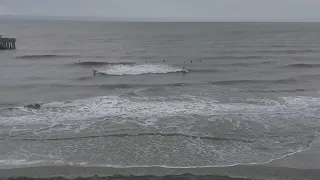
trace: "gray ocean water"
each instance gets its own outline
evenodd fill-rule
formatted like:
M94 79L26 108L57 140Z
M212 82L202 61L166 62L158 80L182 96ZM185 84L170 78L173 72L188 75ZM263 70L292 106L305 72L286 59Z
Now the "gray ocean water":
M264 163L309 148L312 143L319 138L320 124L320 24L314 23L140 23L108 22L46 21L0 21L0 31L4 36L17 38L17 49L13 51L0 51L0 168L31 166L62 165L124 167L146 167L150 166L179 167L226 166L237 164ZM41 109L28 109L23 106L30 103L41 103ZM94 77L92 69L96 69L98 72Z

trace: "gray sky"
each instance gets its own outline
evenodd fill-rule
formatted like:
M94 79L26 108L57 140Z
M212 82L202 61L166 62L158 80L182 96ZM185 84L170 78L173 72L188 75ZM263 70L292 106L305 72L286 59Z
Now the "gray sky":
M61 16L81 16L94 17L117 18L127 18L134 19L138 18L149 19L185 20L214 21L320 21L320 0L0 0L0 14L30 15Z

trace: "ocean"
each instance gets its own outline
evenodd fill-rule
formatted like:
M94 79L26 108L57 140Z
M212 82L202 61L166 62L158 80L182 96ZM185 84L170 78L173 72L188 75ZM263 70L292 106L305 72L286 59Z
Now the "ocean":
M184 168L221 167L236 165L261 164L306 150L319 139L320 123L320 24L316 23L159 23L55 21L0 21L0 29L4 37L17 37L17 50L0 51L0 169L42 166L113 167L119 168L140 167ZM38 102L42 107L38 109L27 108L23 106Z

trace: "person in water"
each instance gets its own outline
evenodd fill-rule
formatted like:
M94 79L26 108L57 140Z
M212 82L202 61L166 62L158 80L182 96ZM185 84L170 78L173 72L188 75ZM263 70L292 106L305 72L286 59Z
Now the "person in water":
M93 74L96 75L97 71L98 70L93 69Z
M187 71L184 66L182 72L184 76L186 75Z
M29 104L23 107L30 109L40 109L41 107L42 106L38 103L34 103L36 104Z

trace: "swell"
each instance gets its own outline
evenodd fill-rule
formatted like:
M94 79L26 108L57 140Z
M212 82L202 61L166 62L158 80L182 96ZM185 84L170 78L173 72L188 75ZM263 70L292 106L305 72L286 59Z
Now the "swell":
M10 86L3 88L5 90L10 90L13 88L25 89L28 88L35 88L42 87L47 88L45 87L52 88L56 87L59 88L92 88L111 89L115 89L119 88L126 89L134 88L147 87L175 87L190 86L195 85L197 84L187 83L168 83L166 84L110 84L90 85L82 85L62 84L30 84L26 85ZM77 78L80 80L88 79L86 77L84 78Z
M227 55L215 56L211 56L199 57L199 59L204 60L231 60L229 59L238 60L245 60L264 59L268 59L276 57L273 55L278 54L298 54L309 53L318 52L314 50L306 49L308 50L267 50L249 51L239 51L239 53L256 53L254 54L264 53L264 55ZM236 53L236 51L225 51L225 53Z
M192 72L197 73L214 73L221 72L221 70L217 69L188 69L189 72L194 73Z
M250 57L254 57L252 58L259 57L269 57L266 54L270 54L270 56L273 56L275 54L279 55L280 54L296 54L311 53L318 52L318 51L310 49L285 49L284 48L290 48L288 45L273 45L266 47L266 50L254 50L250 49L244 50L226 50L221 52L226 53L235 53L242 54L246 53L246 54L250 53L253 54L253 53L257 54L261 53L265 53L265 54L265 56L253 55L247 56ZM267 49L270 47L275 47L272 49ZM236 55L232 55L236 57L238 56ZM243 57L247 57L245 56L240 56ZM283 48L282 50L279 48ZM226 57L228 57L227 55Z
M201 57L200 59L204 60L208 59L209 60L213 59L217 60L221 59L219 60L227 59L225 60L230 59L236 59L240 60L249 59L261 59L268 58L268 56L261 56L255 55L245 56L231 55L227 55L225 56L221 56L205 57Z
M182 137L189 138L206 140L219 141L238 141L240 142L251 143L255 141L251 140L242 139L230 138L222 137L204 136L192 135L180 133L161 133L147 132L143 132L145 133L140 133L128 134L124 133L120 134L115 134L95 135L80 136L74 137L52 138L43 138L39 139L31 138L1 138L4 140L11 140L30 141L56 141L75 140L88 139L101 138L116 137L120 138L131 137L137 137L152 136L171 137Z
M64 84L30 84L26 85L10 86L2 88L5 90L9 90L13 88L17 88L21 89L30 88L44 87L55 88L53 87L62 88L91 88L112 89L116 89L120 88L125 89L135 88L146 87L153 87L151 88L160 87L158 88L165 87L178 87L189 86L204 85L208 84L215 85L226 85L247 84L258 84L262 83L269 84L288 84L297 82L297 80L293 78L288 78L290 79L267 80L237 80L215 81L207 81L196 83L178 83L156 84L102 84L96 85L98 84L90 85L86 85ZM94 77L82 77L77 79L78 80L85 80L93 78Z
M291 64L283 66L281 67L290 68L319 68L320 66L320 64L313 64L301 63L297 63L295 64Z
M310 74L308 75L301 75L300 78L305 79L311 79L309 78L314 79L320 79L320 74Z
M97 66L112 65L127 65L136 64L132 62L109 62L93 61L85 61L83 62L76 62L72 64L68 64L68 65L72 65L87 66Z
M262 64L269 64L275 61L262 61L260 62L252 62L244 63L246 62L240 63L235 63L227 64L224 66L239 66L243 67L248 66Z
M48 54L44 54L40 55L27 55L17 56L14 58L21 59L45 59L62 58L80 58L82 57L87 58L105 58L105 56L94 56L78 55L64 55Z
M304 92L308 90L302 89L285 89L273 90L269 90L257 89L255 90L251 90L239 91L242 92L257 92L268 93L272 93L287 92Z
M257 52L264 53L273 53L271 54L275 53L290 54L306 53L316 52L315 50L307 49L296 50L292 50L288 49L289 50L261 50Z
M124 89L144 87L154 88L169 87L176 87L191 86L196 84L186 83L170 83L168 84L115 84L111 85L107 84L103 85L98 85L98 87L103 89L116 88L124 88Z
M270 80L234 80L218 81L211 81L207 82L208 84L221 85L226 85L243 84L258 84L262 83L273 84L288 84L293 83L297 81L296 79L290 78L291 79L286 79Z
M229 67L229 66L232 67L232 66L237 67L244 67L256 65L260 65L262 64L264 65L269 64L275 62L273 61L261 61L259 62L244 62L232 63L220 64L216 64L213 66ZM223 70L219 69L187 69L191 72L220 72Z

